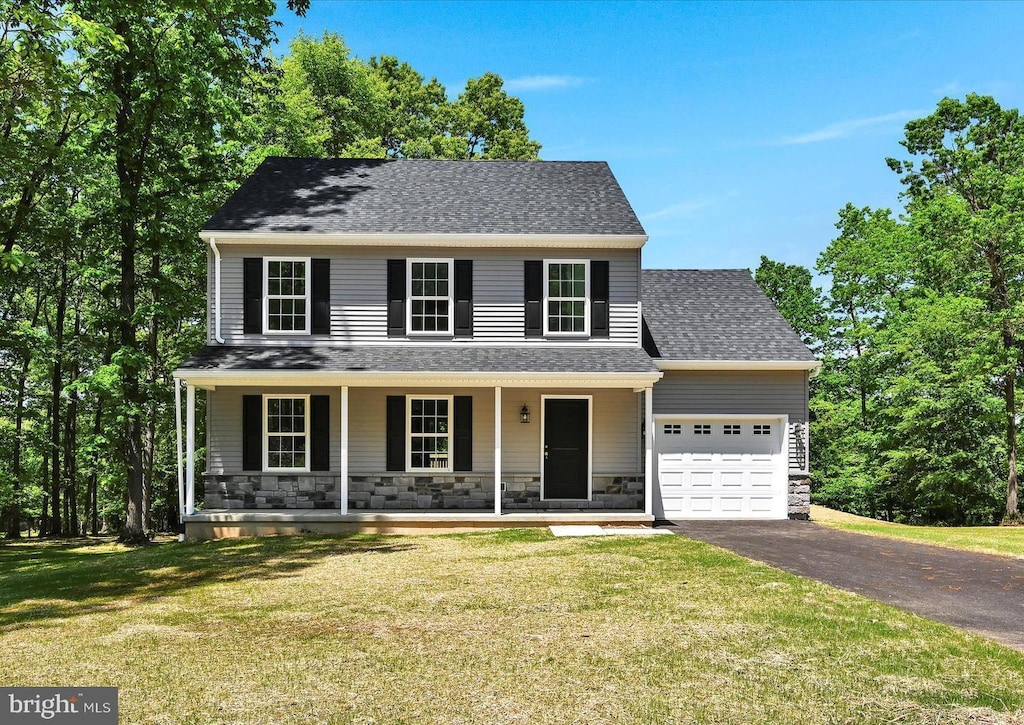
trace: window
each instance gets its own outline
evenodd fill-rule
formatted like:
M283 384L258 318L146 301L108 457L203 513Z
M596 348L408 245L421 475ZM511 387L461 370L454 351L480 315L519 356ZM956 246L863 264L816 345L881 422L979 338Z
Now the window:
M693 429L693 435L711 435L711 424L694 424Z
M682 424L667 424L663 426L663 433L667 435L682 435Z
M724 424L723 427L723 435L741 435L741 426L737 424Z
M310 334L310 329L308 272L310 259L306 258L265 258L265 323L264 332L275 334Z
M409 304L409 332L415 334L451 334L452 285L451 280L452 260L414 260L408 261L409 287L410 291Z
M545 334L571 334L584 335L589 334L589 287L588 262L573 260L545 261Z
M450 423L453 397L407 397L408 428L407 469L413 471L447 472L452 470L450 452L451 448Z
M308 454L309 440L308 412L309 396L293 397L264 396L265 438L265 470L290 470L305 471L309 470Z
M772 426L769 424L753 424L753 435L771 435L772 431Z

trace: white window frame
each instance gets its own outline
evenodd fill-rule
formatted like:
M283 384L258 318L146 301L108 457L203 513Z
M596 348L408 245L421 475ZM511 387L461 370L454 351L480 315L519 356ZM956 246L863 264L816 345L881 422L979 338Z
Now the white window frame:
M543 284L544 288L542 313L544 335L554 337L586 337L590 336L591 314L591 272L590 259L544 259ZM550 320L549 301L567 301L578 302L580 298L575 297L569 298L555 297L549 298L550 281L549 276L551 265L559 265L561 264L582 264L585 268L585 295L583 299L584 305L584 329L580 331L552 331L549 324Z
M408 258L407 262L406 277L406 328L409 336L452 336L454 323L454 258ZM413 265L418 263L439 264L447 264L448 272L448 296L413 296ZM426 331L414 331L413 326L413 299L432 301L447 301L448 305L447 326L446 330Z
M311 257L263 257L263 291L262 310L263 332L267 335L311 335ZM305 264L305 293L303 297L305 306L305 328L301 330L271 330L269 326L270 303L269 284L269 267L272 262L299 262ZM300 299L299 295L274 295L274 299Z
M454 457L454 395L408 394L406 398L405 426L406 472L415 473L453 473ZM448 465L443 468L412 468L412 439L413 435L411 423L412 417L412 400L445 400L448 404ZM437 438L442 436L435 434L427 434L417 433L416 436Z
M263 455L263 470L278 472L310 472L310 443L310 394L302 394L272 393L263 395L263 407L262 411L263 427L262 441ZM273 399L282 400L304 400L305 421L304 425L305 439L305 454L306 466L301 468L295 467L269 467L269 440L270 434L268 428L268 402Z

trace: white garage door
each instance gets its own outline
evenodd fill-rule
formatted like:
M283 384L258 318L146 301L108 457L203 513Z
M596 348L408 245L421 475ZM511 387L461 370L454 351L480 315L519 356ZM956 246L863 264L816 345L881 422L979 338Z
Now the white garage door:
M786 519L788 506L787 463L784 446L786 422L784 418L740 419L659 416L656 422L656 449L658 488L655 493L655 514L666 519Z

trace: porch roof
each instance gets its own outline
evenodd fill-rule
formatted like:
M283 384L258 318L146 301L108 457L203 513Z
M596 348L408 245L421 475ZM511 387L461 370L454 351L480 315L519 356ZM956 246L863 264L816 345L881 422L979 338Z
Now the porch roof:
M269 383L277 379L291 383L303 378L324 383L383 384L409 379L436 382L448 377L464 382L497 383L542 381L546 384L589 384L599 381L615 384L651 384L661 376L653 360L642 348L616 347L525 345L518 346L440 345L409 345L383 346L205 346L175 370L175 376L201 385L215 382L245 384L257 378Z

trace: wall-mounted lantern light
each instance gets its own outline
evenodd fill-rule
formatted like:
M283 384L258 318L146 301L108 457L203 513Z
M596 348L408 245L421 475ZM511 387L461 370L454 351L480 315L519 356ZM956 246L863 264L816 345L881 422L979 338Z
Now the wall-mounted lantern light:
M521 408L519 413L520 417L520 422L524 424L530 423L530 411L527 405L525 403Z

